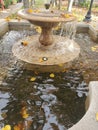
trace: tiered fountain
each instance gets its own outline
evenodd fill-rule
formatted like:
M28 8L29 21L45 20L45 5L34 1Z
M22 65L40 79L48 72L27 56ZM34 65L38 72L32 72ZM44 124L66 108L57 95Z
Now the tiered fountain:
M19 10L18 15L21 17L27 20L31 23L35 25L40 26L42 31L41 32L40 36L38 35L35 36L35 35L27 37L23 39L16 43L13 47L13 54L21 60L26 62L27 63L39 65L49 66L53 65L57 66L59 64L64 64L74 60L77 56L78 57L80 51L80 47L73 41L71 39L60 36L54 35L52 33L52 29L58 25L59 23L63 23L73 21L75 20L75 17L74 17L70 14L57 10L41 9L39 11L37 10L32 10L31 13L29 9L24 9L20 11ZM27 46L23 46L21 43L24 41L25 41L29 42ZM46 8L49 8L46 6L45 4Z

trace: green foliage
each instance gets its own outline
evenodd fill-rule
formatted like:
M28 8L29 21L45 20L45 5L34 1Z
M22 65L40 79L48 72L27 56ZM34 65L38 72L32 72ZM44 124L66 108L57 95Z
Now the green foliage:
M90 0L85 0L81 2L80 0L79 5L82 7L86 7L87 9L90 5Z
M5 8L8 8L8 6L14 3L17 3L18 0L4 0Z
M5 8L9 8L7 7L11 4L12 0L4 0Z

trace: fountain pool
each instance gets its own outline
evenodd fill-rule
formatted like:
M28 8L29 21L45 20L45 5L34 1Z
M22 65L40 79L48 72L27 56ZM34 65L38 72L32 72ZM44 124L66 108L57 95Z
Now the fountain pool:
M93 42L92 42L90 38L87 34L77 34L75 39L81 47L81 51L79 59L73 62L72 66L68 69L64 70L64 72L57 73L55 72L40 73L39 71L32 71L24 69L24 62L12 56L12 47L14 43L25 36L35 35L34 31L28 32L30 31L11 31L5 34L3 38L0 41L1 48L0 49L0 114L0 126L1 128L7 124L11 125L12 129L13 129L17 126L25 127L25 129L32 130L32 129L36 130L38 129L49 130L47 129L55 130L59 129L60 130L65 130L80 120L85 113L85 97L86 99L88 89L87 84L91 81L98 80L98 63L97 59L98 55L97 51L92 51L92 47L97 45ZM22 114L24 110L27 115ZM32 76L34 81L31 81ZM51 78L51 73L53 75Z

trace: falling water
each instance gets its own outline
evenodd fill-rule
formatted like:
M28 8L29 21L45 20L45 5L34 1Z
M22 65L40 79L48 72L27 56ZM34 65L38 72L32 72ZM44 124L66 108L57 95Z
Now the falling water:
M65 24L66 23L62 23L62 25L60 35L61 36L64 34L65 34L66 37L70 39L74 39L75 38L76 30L76 21L72 22L68 22ZM64 33L64 32L65 32L66 33Z
M74 52L72 51L76 51L77 48L74 47L74 42L76 31L76 21L72 22L68 22L65 24L66 23L62 23L62 25L60 35L61 37L64 33L64 35L66 39L66 45L69 51Z

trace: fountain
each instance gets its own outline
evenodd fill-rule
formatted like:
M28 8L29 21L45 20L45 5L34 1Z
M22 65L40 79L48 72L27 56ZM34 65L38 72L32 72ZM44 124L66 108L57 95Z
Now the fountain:
M97 56L98 58L97 47L95 49L96 43L92 42L90 37L86 34L76 34L75 40L81 47L80 57L78 59L76 63L75 61L71 69L63 72L58 73L54 72L54 77L50 77L51 72L45 73L39 73L38 71L34 71L28 70L23 68L23 63L21 60L17 60L17 58L13 57L12 52L12 45L20 39L26 36L34 35L34 31L30 31L26 30L22 31L13 31L11 30L3 36L3 37L0 41L1 48L0 51L0 77L4 79L0 79L0 113L1 111L0 120L0 129L1 129L8 124L10 125L12 129L23 127L25 129L30 130L35 129L33 130L41 129L45 130L50 129L56 130L58 129L63 130L61 129L67 130L65 129L73 130L73 127L76 130L77 125L73 125L77 122L82 118L85 112L85 108L84 103L88 92L88 88L86 83L88 83L93 80L98 80L98 63ZM93 113L89 113L87 114L92 116L89 121L92 121L96 123L96 129L98 125L95 119L95 115L98 107L96 109ZM87 117L84 121L83 117L80 127L86 125L90 127L89 125L90 124L93 127L91 122L87 125ZM31 80L33 76L35 79L35 81ZM97 101L97 97L93 102L97 104L95 101ZM90 50L94 48L95 52ZM68 27L69 23L65 25ZM89 107L93 109L92 105ZM95 98L95 93L93 93L93 94ZM67 29L67 33L69 33L68 31ZM73 126L72 128L69 127ZM94 88L94 86L91 87ZM64 36L64 31L63 34ZM23 46L26 47L28 46Z
M75 20L75 18L73 15L57 10L42 9L38 10L31 10L30 12L30 9L23 9L18 12L18 15L24 19L28 20L29 22L33 24L41 27L41 31L42 30L40 35L35 35L27 37L19 41L14 45L12 50L14 55L15 56L19 59L26 62L26 63L30 63L32 66L34 64L38 65L51 66L55 65L64 64L74 60L74 59L78 57L80 50L80 48L78 44L74 41L73 41L69 38L68 37L66 38L62 36L54 35L52 33L52 29L58 25L59 23L63 23L70 22ZM25 41L29 44L25 46L24 46L21 44L24 40ZM71 45L73 47L70 49Z

